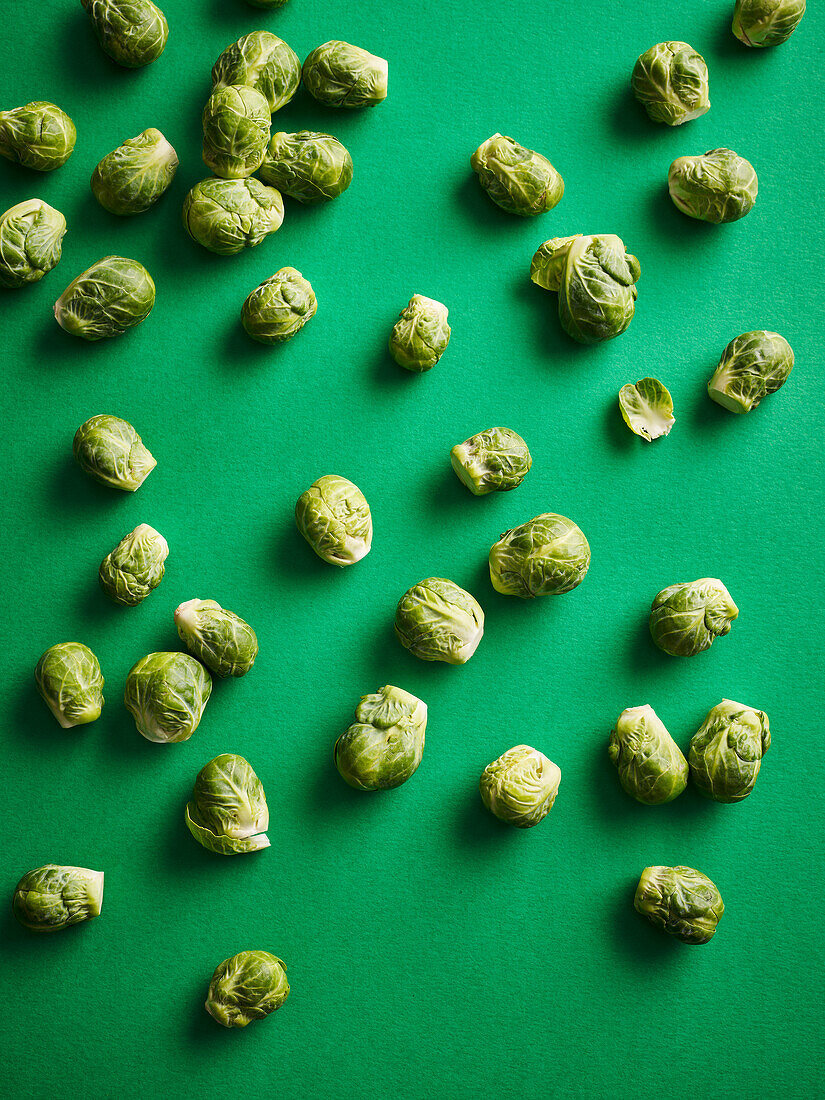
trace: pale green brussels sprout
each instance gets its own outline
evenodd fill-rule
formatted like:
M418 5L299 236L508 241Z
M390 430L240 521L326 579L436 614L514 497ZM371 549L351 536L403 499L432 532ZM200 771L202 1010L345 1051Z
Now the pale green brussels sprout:
M108 256L98 261L72 281L54 305L54 314L58 323L65 331L89 341L114 337L143 322L152 310L155 299L155 285L147 270L138 261L118 256Z
M214 675L239 677L245 675L253 666L258 653L258 641L254 630L242 618L230 611L224 609L214 600L193 599L180 604L175 612L174 619L179 635L189 649Z
M106 414L100 414L90 418L79 427L73 439L73 457L87 474L104 485L132 492L137 489L156 466L156 462L131 424L117 417Z
M271 113L265 96L254 88L238 85L222 85L214 89L203 111L203 160L215 175L229 179L246 177L252 174L263 161L270 135Z
M724 912L724 904L716 885L701 872L686 866L653 866L643 869L634 898L634 908L656 927L688 944L705 944L711 939Z
M449 344L451 329L447 321L448 309L442 303L415 293L401 313L392 330L389 341L389 349L393 358L399 365L412 372L420 373L428 371L436 365Z
M756 201L758 190L758 180L753 165L730 149L721 148L712 150L702 155L680 157L671 164L668 175L669 193L676 207L682 212L695 219L717 224L736 221L748 214Z
M747 46L758 48L772 47L786 42L800 23L806 11L806 0L736 0L731 30L734 35Z
M462 483L476 496L497 492L511 491L521 484L532 465L532 458L526 443L520 435L508 428L497 427L478 433L451 449L451 465Z
M355 712L356 720L335 742L334 760L339 773L350 786L360 790L372 791L396 788L406 782L418 768L423 754L428 706L415 696L397 687L385 685L377 693L363 696Z
M550 812L558 793L561 777L560 768L538 750L526 745L516 745L485 767L480 779L480 791L483 805L502 821L518 828L528 828L536 825Z
M656 645L670 655L689 657L708 649L716 638L730 632L732 621L738 617L739 611L724 584L719 579L703 578L698 580L669 586L658 593L653 602L649 619L650 632Z
M0 215L0 287L11 289L38 281L61 260L62 240L66 231L66 221L62 214L42 200L34 198L16 204Z
M266 155L259 171L260 178L285 194L305 204L315 204L331 200L341 195L350 185L353 175L353 164L350 154L340 141L329 134L304 130L293 134L282 132L275 133L270 140Z
M627 252L623 241L614 234L576 235L565 238L554 238L542 244L533 257L531 268L531 280L544 289L557 293L560 323L567 334L580 343L589 344L614 338L626 330L634 316L640 267L638 259Z
M608 752L610 760L617 768L621 787L638 802L648 805L658 805L671 801L684 791L688 777L688 764L684 756L664 725L649 705L624 709L609 737Z
M202 664L187 654L176 652L156 652L141 658L129 672L125 686L124 703L134 718L140 735L151 741L159 743L172 743L188 740L197 728L212 690L211 677Z
M47 101L33 101L22 107L0 112L0 155L13 162L35 170L45 172L61 167L68 159L74 148L76 140L76 128L70 117L55 105Z
M668 435L675 421L671 394L661 382L651 377L646 377L633 384L625 384L619 392L619 406L624 421L633 433L648 441Z
M794 366L794 354L788 342L777 332L756 330L739 335L729 343L722 354L719 364L708 384L708 393L712 400L732 412L742 414L747 413L759 405L763 398L775 392L783 386Z
M192 798L186 806L185 819L192 836L205 848L217 854L232 855L261 850L271 845L266 833L269 823L269 813L262 784L250 764L241 756L234 754L222 754L212 760L201 769L196 778Z
M295 510L296 524L300 532L318 556L330 564L344 567L361 560L370 551L373 532L371 512L365 497L354 483L338 475L324 475L313 483L298 499Z
M212 70L213 88L225 86L245 86L253 88L265 97L271 113L276 112L293 98L299 86L301 78L301 63L296 53L282 39L267 31L255 31L244 36L224 50L218 58Z
M651 120L676 127L709 111L708 71L704 58L687 43L679 41L668 41L652 46L636 60L630 84L634 95L644 107Z
M81 643L67 642L51 646L40 658L35 669L35 680L37 689L61 727L68 728L93 722L99 717L104 703L102 690L104 681L98 660L89 648Z
M557 595L572 591L582 582L589 568L591 554L588 541L579 527L566 517L553 513L544 513L504 533L490 550L489 563L491 581L496 591L526 599L548 594Z
M509 213L525 217L531 217L548 211L556 206L563 196L564 186L562 178L550 161L540 154L519 144L509 137L496 133L480 145L471 156L471 168L478 174L481 187L499 207Z
M97 917L101 911L104 885L104 873L80 867L49 864L29 871L23 876L15 889L12 906L14 915L20 924L35 932L50 933Z
M303 63L302 74L305 88L317 100L325 105L346 108L357 108L376 105L386 98L388 82L388 62L344 41L333 40L323 44L312 51Z
M763 712L724 698L720 703L711 709L701 727L691 740L689 751L690 778L702 794L718 802L733 803L741 801L751 793L760 771L763 757L772 744L768 716Z
M245 1027L255 1020L262 1019L282 1006L288 996L290 987L286 977L286 967L282 960L265 951L243 951L221 963L214 972L205 1004L206 1009L215 1020L226 1028Z
M175 150L158 129L150 128L135 137L126 140L98 163L91 177L91 190L100 204L108 211L116 215L127 216L144 212L157 202L173 181L179 162Z
M168 24L163 12L150 0L81 0L82 5L90 17L95 33L104 52L122 67L136 68L148 65L159 57L165 48L168 37Z
M314 315L317 309L317 301L311 285L295 268L287 266L280 269L249 294L242 306L241 319L245 331L256 341L266 344L282 343L294 337Z
M246 248L254 247L281 227L284 215L283 201L279 191L251 177L230 180L214 177L197 183L188 193L183 203L183 223L191 238L209 250L221 255L234 255Z
M448 579L431 577L415 585L406 592L397 605L394 624L395 633L401 644L418 658L427 661L442 661L454 665L466 663L476 650L484 631L484 612L472 595Z
M158 586L163 578L165 569L164 563L168 555L168 544L160 533L147 524L141 524L124 537L111 553L103 560L99 568L99 580L103 590L114 602L126 606L135 606L148 596L151 591Z

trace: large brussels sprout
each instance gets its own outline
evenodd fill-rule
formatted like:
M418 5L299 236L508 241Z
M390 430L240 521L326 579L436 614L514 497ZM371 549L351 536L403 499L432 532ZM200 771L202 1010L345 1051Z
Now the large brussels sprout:
M338 475L324 475L313 483L297 500L295 512L297 528L318 556L328 563L342 567L350 565L364 558L371 548L373 528L369 505L361 491L350 481Z
M589 568L591 554L588 541L579 527L566 517L553 513L544 513L504 533L490 550L489 563L491 581L497 592L526 599L547 594L557 595L570 592L582 582Z
M172 743L188 740L197 728L212 690L211 677L202 664L187 654L176 652L156 652L141 658L133 667L127 677L124 696L125 705L134 718L139 732L148 740L159 743Z
M214 972L205 1004L206 1009L216 1021L226 1027L245 1027L255 1020L263 1018L281 1007L287 998L289 991L285 965L279 958L265 951L243 951L221 963Z
M150 127L135 137L126 140L98 163L91 177L91 189L100 204L111 213L123 216L134 215L148 210L165 192L174 178L179 162L176 152L160 131Z
M442 303L415 293L401 313L392 330L389 341L389 350L395 361L404 368L420 374L433 368L440 359L449 344L451 329L447 321L448 309Z
M706 113L710 107L708 88L708 71L704 58L687 43L678 41L668 41L652 46L637 59L632 74L631 85L634 96L642 103L651 119L672 126L680 125Z
M104 873L86 868L49 864L29 871L23 876L15 889L12 906L14 915L20 924L35 932L50 933L91 919L100 915L104 885Z
M34 198L16 204L0 215L0 287L11 289L38 281L61 260L62 240L66 231L66 221L61 213L40 199Z
M688 764L684 756L664 725L649 705L624 709L609 737L608 752L611 761L617 768L620 782L624 790L639 802L648 805L656 805L672 801L686 788L688 775Z
M302 68L304 86L314 98L325 105L346 108L357 108L376 105L387 97L388 65L386 60L375 56L360 48L338 40L332 40L316 48L307 56Z
M135 491L156 466L156 462L131 424L117 417L105 414L100 414L90 418L78 428L73 441L74 458L85 472L100 483L127 491Z
M526 217L538 215L555 207L563 196L564 186L562 178L550 161L540 154L519 144L509 137L496 133L480 145L471 156L471 167L478 175L481 186L495 203L508 213Z
M52 645L40 658L35 669L35 680L37 689L61 727L68 728L93 722L100 716L104 701L102 691L104 681L98 660L89 648L80 643L69 642Z
M244 675L253 667L258 651L258 641L254 630L242 618L230 611L224 609L214 600L193 599L180 604L173 615L179 635L191 652L218 677L239 677Z
M0 112L0 155L13 162L38 171L50 171L63 165L72 153L76 140L76 128L70 117L55 105L47 101L33 101L22 107Z
M265 97L271 113L276 112L294 97L301 80L301 63L296 53L282 39L267 31L255 31L244 36L224 50L218 58L212 70L213 88L225 86L245 86L253 88Z
M730 632L732 621L738 617L739 610L722 581L712 578L703 578L698 580L669 586L658 593L653 602L649 619L650 632L656 645L670 655L689 657L708 649L716 638Z
M647 441L651 441L669 433L675 421L671 394L661 382L651 377L646 377L633 384L624 384L619 393L619 402L621 414L625 422L632 432Z
M474 435L463 443L455 445L451 451L451 465L462 483L476 496L502 491L510 491L521 484L532 465L532 458L526 443L519 434L505 427L496 427Z
M806 0L736 0L731 28L735 36L747 46L759 48L770 47L784 43L794 32L804 16L806 9Z
M217 854L230 855L256 851L271 846L266 833L269 823L269 813L262 784L249 763L241 756L234 754L222 754L212 760L201 769L196 778L192 798L186 806L185 815L186 824L194 838L205 848Z
M557 293L560 324L567 334L580 343L591 344L616 337L626 330L634 316L640 267L638 259L626 251L623 241L614 234L576 235L565 238L554 238L542 244L533 257L531 268L531 280L540 287Z
M688 944L705 944L711 939L724 912L724 904L717 888L709 878L695 869L684 866L653 866L643 869L634 898L634 908L656 927Z
M406 782L418 768L423 754L428 706L415 696L397 687L385 685L377 693L363 696L355 712L356 720L335 742L334 760L339 773L349 785L357 789L371 791L396 788Z
M64 330L89 341L117 336L144 321L151 311L155 300L155 285L147 270L138 261L118 256L108 256L98 261L72 281L54 305L55 319Z
M279 191L251 177L230 180L213 177L196 184L188 193L183 203L183 223L191 238L209 250L221 255L232 255L259 244L267 236L277 231L283 222L284 212L283 200Z
M723 698L721 703L712 708L701 727L691 740L689 752L690 778L701 793L717 802L732 803L741 801L751 793L761 768L762 758L770 747L771 737L768 717L764 712Z
M253 88L240 85L222 85L214 89L203 111L203 160L216 175L225 178L243 178L252 174L263 161L270 135L271 117L268 102L262 93Z
M341 195L350 185L353 175L353 164L350 154L340 141L329 134L304 130L294 133L277 132L271 137L265 158L259 169L261 180L278 188L285 194L305 204L315 204L333 199Z
M558 793L561 777L560 768L538 750L526 745L516 745L485 767L480 779L480 794L485 807L502 821L519 828L528 828L537 825L551 809Z
M125 537L102 562L99 568L99 580L103 590L114 602L126 606L134 606L141 602L163 579L168 551L168 544L160 533L147 524L141 524Z
M287 266L280 269L249 294L242 306L241 319L244 329L254 339L263 344L275 344L284 342L295 336L314 315L317 309L317 301L311 285L295 268Z
M103 50L116 62L123 67L136 68L148 65L159 57L165 48L168 37L168 24L163 12L150 0L80 0L89 15L96 35Z
M668 185L671 198L678 209L690 217L716 224L739 220L753 208L758 192L758 181L753 165L729 149L722 148L712 150L702 155L680 157L671 164L668 175Z
M402 645L421 660L440 661L455 665L466 663L476 650L484 631L484 612L472 595L448 579L431 577L415 585L406 592L397 605L394 624L396 636Z
M783 386L794 366L794 354L788 342L777 332L756 330L739 335L729 343L722 354L719 364L708 384L708 393L712 400L732 412L743 414L758 406L763 398L775 392Z

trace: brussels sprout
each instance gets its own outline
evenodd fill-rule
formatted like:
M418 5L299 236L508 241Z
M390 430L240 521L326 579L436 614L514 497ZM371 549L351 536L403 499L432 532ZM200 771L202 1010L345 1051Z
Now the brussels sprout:
M217 176L230 179L247 177L253 173L263 161L270 135L271 116L267 99L256 89L239 85L222 85L214 89L203 111L203 160Z
M346 108L357 108L376 105L387 97L388 65L386 60L375 56L360 48L341 41L332 40L314 49L305 60L302 69L303 82L306 89L314 98L325 105Z
M13 912L19 923L32 931L50 933L92 919L101 913L105 873L79 867L48 864L27 872L18 883L13 896Z
M471 169L478 174L480 184L494 202L506 212L525 217L531 217L548 211L556 206L563 196L564 184L561 176L544 156L519 144L509 137L496 133L480 145L471 156Z
M91 176L91 190L100 204L108 211L116 215L127 216L144 212L157 202L170 185L175 175L179 162L176 152L158 129L150 128L133 138L128 139L101 160Z
M243 951L221 963L214 972L205 1004L206 1009L216 1021L226 1027L245 1027L255 1020L263 1018L281 1007L287 998L290 989L286 976L286 966L279 958L265 951Z
M709 878L695 869L684 866L653 866L643 869L635 895L633 907L656 927L688 944L705 944L711 939L724 912L724 904L717 888Z
M350 185L353 174L353 164L349 152L335 137L325 133L304 130L293 134L278 132L271 137L265 158L259 169L261 180L278 188L285 194L305 204L314 204L334 199L342 194Z
M747 46L759 48L770 47L784 43L794 32L804 16L806 9L806 0L736 0L732 25L732 33Z
M89 15L96 35L104 52L122 67L136 68L148 65L159 57L165 48L168 36L168 24L163 12L150 0L81 0L82 5Z
M501 539L490 549L489 564L491 581L495 590L503 594L528 599L547 594L558 595L571 591L582 582L589 568L591 553L587 539L579 527L566 517L553 513L543 513L529 521L502 534Z
M688 44L680 41L669 41L652 46L636 60L630 84L634 95L644 107L651 120L676 127L709 111L708 72L704 58Z
M548 240L535 253L531 266L531 280L540 287L557 293L560 323L567 334L580 343L589 344L614 338L626 330L634 316L640 267L638 259L627 252L621 238L612 234L599 235L579 235Z
M397 605L394 626L396 636L402 645L421 660L446 662L453 665L466 663L474 653L482 637L484 628L484 611L471 594L448 579L431 577L415 585L406 592Z
M313 483L297 500L295 512L297 528L317 555L330 564L342 567L353 564L365 557L371 547L373 528L369 505L358 487L345 478L335 475L324 475Z
M671 164L668 175L668 185L671 198L678 209L692 218L716 224L736 221L747 215L755 203L758 191L758 180L752 164L729 149L721 148L712 150L703 155L680 157Z
M611 762L616 766L623 789L638 802L648 805L658 805L671 801L683 792L687 784L688 764L684 756L664 725L649 705L624 709L609 737L608 752Z
M708 649L716 638L730 632L732 621L738 617L739 611L723 583L715 578L703 578L698 580L669 586L658 593L653 602L649 619L650 632L656 645L670 655L690 657Z
M76 128L70 117L54 104L46 101L33 101L22 107L0 112L0 155L13 162L38 171L45 172L61 167L68 159L74 148L76 140Z
M267 31L255 31L244 36L223 51L212 69L213 88L228 86L245 86L253 88L265 97L271 114L276 112L293 98L299 86L301 78L301 63L296 53L282 39Z
M216 601L193 599L180 604L173 615L179 635L191 652L218 677L239 677L244 675L253 667L258 651L258 641L254 630L239 616L222 608Z
M23 201L10 208L0 216L0 287L11 289L38 281L61 260L62 240L66 230L66 220L60 212L38 198Z
M99 580L103 590L114 602L126 606L135 606L148 596L151 591L159 585L164 575L164 562L168 555L168 544L161 534L147 524L141 524L127 535L103 561L99 568Z
M447 322L448 310L442 303L415 293L400 314L389 338L389 349L394 361L409 371L421 373L432 369L440 359L449 344L451 329Z
M363 696L356 710L356 720L336 741L334 749L334 763L345 781L355 789L371 791L396 788L406 782L418 768L423 754L428 707L416 696L388 684L374 694Z
M72 281L54 305L54 314L59 325L66 331L89 341L117 336L144 321L151 311L155 300L155 285L147 270L138 261L118 256L108 256L98 261Z
M794 354L788 342L775 331L756 330L742 334L729 343L722 354L719 364L708 384L708 393L712 400L732 412L743 414L758 406L763 398L775 392L783 386L794 366Z
M528 828L537 825L551 810L559 790L561 772L558 766L537 750L527 745L516 745L485 767L480 779L480 791L483 804L499 819L518 828Z
M148 740L159 743L172 743L188 740L197 728L212 690L211 677L202 664L187 654L176 652L156 652L141 658L133 667L127 677L124 696L125 705L134 718L139 732Z
M74 458L86 473L102 484L132 492L137 489L156 466L156 461L143 444L141 438L131 424L117 417L105 414L100 414L90 418L78 428L73 441Z
M183 223L190 237L207 249L221 255L233 255L258 244L267 236L277 231L283 222L284 210L283 202L280 192L251 177L237 180L228 180L212 177L197 184L188 192L183 205Z
M510 491L521 484L532 465L532 458L527 445L520 435L508 428L496 427L482 432L453 447L451 451L451 464L459 479L474 495L479 496L499 491Z
M675 421L671 394L661 382L651 377L646 377L633 384L625 384L619 392L619 404L622 417L632 432L647 441L651 441L669 433Z
M99 717L104 703L102 691L104 681L98 660L89 648L80 643L69 642L52 645L40 658L35 669L35 680L37 689L61 727L68 728L93 722Z
M701 727L691 740L689 752L690 778L702 794L718 802L733 803L741 801L751 793L761 768L762 758L772 744L768 716L763 712L723 698L721 703L711 709Z
M295 336L314 315L317 309L317 301L311 285L295 268L287 266L280 269L249 294L242 306L241 319L244 329L254 339L263 344L275 344L284 342Z
M186 805L185 816L186 824L194 838L205 848L217 854L230 855L256 851L271 846L266 833L269 823L269 813L262 784L249 763L241 756L233 754L222 754L212 760L201 769L196 778L191 801Z

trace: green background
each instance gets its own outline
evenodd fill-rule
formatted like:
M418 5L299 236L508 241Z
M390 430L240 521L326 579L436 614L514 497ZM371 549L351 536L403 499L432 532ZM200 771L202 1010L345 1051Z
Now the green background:
M101 53L79 3L18 0L3 18L3 107L54 99L78 124L77 150L64 168L45 176L0 163L0 209L36 194L63 211L69 224L61 265L34 287L3 293L5 664L2 686L4 895L27 869L52 860L106 871L103 918L52 938L36 938L0 916L3 1052L0 1091L33 1096L527 1097L811 1097L822 1094L821 984L822 754L822 280L822 15L815 4L791 42L775 50L749 51L728 33L732 4L420 0L414 5L292 0L281 13L263 14L237 0L166 0L170 45L147 70L120 70ZM214 59L228 42L260 26L282 35L302 57L326 39L345 38L389 59L389 99L374 110L336 113L301 94L274 119L279 128L332 130L352 150L356 178L343 198L315 210L290 202L278 235L235 258L214 257L187 239L178 216L184 193L201 177L199 119ZM650 702L684 749L709 708L725 696L767 710L775 739L752 797L736 807L704 801L691 789L669 806L642 808L623 794L606 754L606 736L622 708ZM256 626L261 656L247 679L217 683L200 728L188 743L164 748L141 739L120 700L128 668L147 651L179 648L171 612L190 597L215 598ZM624 336L594 349L576 346L559 330L555 299L528 282L531 253L546 237L616 231L642 262L637 316ZM431 708L424 763L406 787L374 797L347 789L332 766L331 747L362 695L389 681L420 695ZM571 516L586 532L594 553L587 581L571 595L529 604L494 593L485 554L500 532L547 509ZM225 751L244 753L265 783L271 814L271 850L235 860L207 854L186 833L182 810L199 767ZM145 324L119 339L90 345L60 331L51 303L75 275L109 252L142 260L157 281L157 305ZM448 576L474 593L487 613L486 635L469 665L458 668L417 662L394 641L391 618L399 595L426 575ZM631 907L637 875L647 863L693 864L719 884L727 911L711 945L691 949L652 930ZM371 555L342 572L317 560L293 527L293 501L316 477L334 471L355 481L371 502L376 532ZM716 228L684 218L669 202L665 181L671 160L725 144L757 166L760 198L745 221ZM650 601L663 586L708 575L722 577L742 611L729 636L694 660L671 659L652 647L645 622ZM181 155L177 180L154 211L121 221L96 206L87 179L105 152L148 126L159 126ZM679 129L652 125L627 91L634 58L657 40L688 39L709 61L711 112ZM469 169L470 152L497 130L547 154L566 180L562 204L537 220L508 217L489 202ZM241 1033L221 1030L201 1007L214 965L243 948L268 948L286 960L293 993L281 1013ZM521 741L536 745L562 767L561 793L548 820L531 832L504 828L481 808L476 780L486 762ZM761 326L783 332L797 353L789 384L748 417L735 417L707 400L705 384L729 339ZM69 639L89 644L104 668L107 704L97 724L63 732L35 694L31 670L45 647ZM76 426L101 411L132 421L159 463L135 496L87 480L70 457ZM316 290L319 312L295 341L274 350L251 343L237 321L245 294L285 263L301 269ZM517 492L475 500L450 472L450 446L496 423L514 427L531 445L534 468ZM163 585L137 609L110 606L97 588L99 560L139 521L157 526L171 546ZM438 368L420 377L398 369L384 350L389 328L414 291L448 304L453 340ZM670 437L648 446L625 429L616 406L619 386L650 373L671 388L677 419Z

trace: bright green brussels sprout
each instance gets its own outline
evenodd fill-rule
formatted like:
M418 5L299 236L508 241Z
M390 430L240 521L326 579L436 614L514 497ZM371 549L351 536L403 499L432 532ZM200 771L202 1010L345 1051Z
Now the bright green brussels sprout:
M671 394L661 382L651 377L646 377L633 384L624 384L619 393L619 402L621 414L625 422L633 433L648 441L668 435L675 421Z
M763 398L775 392L783 386L794 366L794 354L788 342L775 331L756 330L742 334L729 343L722 354L720 362L708 384L708 393L712 400L732 412L743 414L758 406Z
M74 458L86 473L102 484L132 492L137 489L156 466L156 462L131 424L117 417L100 413L86 421L78 428L73 441Z
M89 648L80 643L68 642L51 646L40 658L35 669L35 680L37 689L61 727L68 728L93 722L99 717L104 703L102 691L104 681L98 660Z
M732 621L738 617L739 611L724 584L719 579L703 578L698 580L669 586L658 593L653 602L649 619L650 632L656 645L670 655L689 657L708 649L716 638L730 632Z
M711 709L701 727L691 740L689 752L690 778L701 793L717 802L732 803L741 801L751 793L761 768L762 758L770 747L771 737L768 716L763 712L723 698L721 703Z
M634 316L640 267L638 259L626 251L623 241L616 234L577 235L549 240L540 246L532 259L530 279L540 287L558 293L559 319L565 332L579 343L590 344L614 338L626 330Z
M135 606L148 596L151 591L158 586L163 578L165 569L164 564L168 554L168 544L160 533L147 524L141 524L124 538L102 562L99 568L99 580L103 590L114 602L126 606Z
M254 630L238 615L224 609L214 600L193 599L180 604L173 615L179 635L191 652L214 674L220 677L239 677L245 675L253 666L258 653L258 641Z
M406 782L418 768L423 754L428 707L416 696L388 684L374 694L363 696L356 710L356 721L335 741L334 760L339 773L350 786L360 790L374 791L395 788Z
M532 457L525 441L516 432L504 427L497 427L478 433L451 449L451 465L462 483L476 496L513 490L521 484L532 465Z
M222 85L214 89L203 111L203 160L215 175L229 179L246 177L252 174L263 161L270 135L271 116L268 103L264 95L256 89L240 85Z
M144 212L157 202L170 185L175 175L179 162L176 152L158 129L150 128L133 138L128 139L101 160L91 176L91 189L99 203L108 211L116 215L127 216Z
M148 740L159 743L172 743L188 740L197 728L212 690L211 677L202 664L187 654L176 652L156 652L141 658L133 667L127 677L124 696L125 705L134 718L139 732Z
M480 791L483 804L499 819L518 828L528 828L537 825L551 810L559 790L561 772L558 766L537 750L527 745L516 745L485 767L480 779Z
M431 577L415 585L406 592L397 605L394 626L396 636L402 645L421 660L440 661L455 665L466 663L474 653L482 637L484 628L484 611L471 594L448 579Z
M54 305L55 319L64 330L89 341L117 336L144 321L151 311L155 300L155 285L147 270L138 261L118 256L108 256L98 261L72 281Z
M221 255L233 255L258 244L267 236L277 231L283 222L284 208L280 192L252 177L230 180L213 177L196 184L188 193L183 203L183 223L191 238L209 250Z
M711 939L724 912L724 904L717 888L709 878L695 869L684 866L653 866L643 869L635 895L633 907L656 927L688 944L705 944Z
M296 504L295 515L298 529L319 557L330 564L345 567L364 558L371 548L373 529L370 508L363 494L352 482L338 475L324 475L313 483L299 498Z
M46 101L33 101L22 107L0 112L0 155L11 161L35 170L45 172L61 167L68 159L74 148L76 140L76 128L70 117L54 104Z
M255 31L246 35L225 49L218 58L212 70L213 89L224 86L247 86L255 89L266 98L271 113L276 112L293 98L299 86L301 78L301 63L296 53L282 39L267 31Z
M733 34L747 46L759 48L770 47L784 43L794 32L804 16L806 9L806 0L736 0L732 25Z
M496 591L526 599L547 594L557 595L570 592L582 582L589 568L591 553L587 539L579 527L566 517L553 513L543 513L529 521L504 533L490 550L489 563L491 581Z
M205 1006L210 1015L219 1023L226 1027L245 1027L255 1020L263 1018L281 1007L287 998L289 991L285 965L279 958L265 951L244 951L221 963L216 969L211 981Z
M79 867L48 864L27 872L18 883L13 898L13 912L19 923L32 931L50 933L92 919L101 913L105 873Z
M447 321L448 309L442 303L415 293L400 314L389 338L389 349L393 358L399 365L412 372L421 373L432 369L440 359L449 344L451 329Z
M708 89L708 71L704 58L685 42L669 41L652 46L636 60L630 84L634 95L642 104L651 120L673 126L679 125L705 114L710 108Z
M163 12L150 0L81 0L82 5L89 15L96 35L104 52L122 67L136 68L148 65L159 57L165 48L168 36L168 24Z
M333 199L341 195L350 185L353 174L353 164L349 152L336 138L329 134L304 130L293 134L278 132L271 137L265 158L259 169L261 180L278 188L285 194L305 204L315 204Z
M608 752L611 762L616 766L623 789L638 802L648 805L657 805L671 801L683 792L687 784L688 764L684 756L664 725L649 705L624 709L609 737Z
M471 169L478 174L480 184L494 202L508 213L526 217L538 215L555 207L563 196L564 184L561 176L544 156L519 144L509 137L496 133L480 145L471 156Z
M266 833L269 823L269 813L262 784L249 763L241 756L233 754L222 754L212 760L201 769L196 778L191 801L186 805L185 820L190 832L203 847L216 854L231 855L256 851L271 846Z
M712 150L703 155L680 157L671 164L668 175L668 185L671 198L678 209L692 218L716 224L739 220L753 208L758 192L758 180L752 164L729 149L722 148Z
M61 260L62 240L66 231L66 222L63 215L40 199L35 198L18 203L0 215L0 287L11 289L38 281Z
M248 295L242 306L241 319L244 329L254 339L263 344L275 344L284 342L295 336L314 315L317 309L317 301L311 285L295 268L287 266L280 269Z
M386 98L388 81L388 64L386 60L373 55L362 49L342 41L332 40L314 49L307 57L303 64L302 73L305 89L317 100L325 105L346 108L357 108L376 105Z

